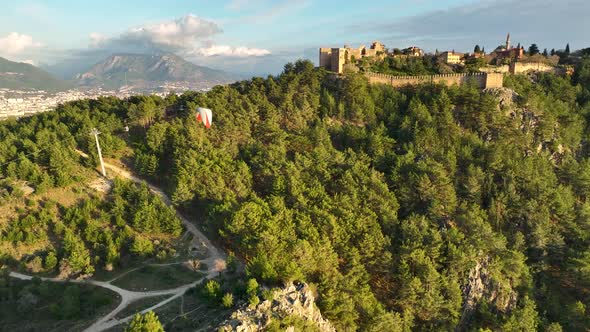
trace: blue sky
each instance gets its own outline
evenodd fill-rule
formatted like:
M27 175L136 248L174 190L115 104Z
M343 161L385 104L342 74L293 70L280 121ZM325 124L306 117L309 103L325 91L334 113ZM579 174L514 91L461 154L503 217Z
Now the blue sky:
M542 48L563 48L568 41L573 49L590 46L590 41L586 35L590 28L590 1L582 0L555 1L551 0L455 0L441 1L429 0L365 1L297 0L227 0L211 1L189 0L168 1L152 0L122 0L82 1L53 0L11 1L3 4L3 17L0 23L0 56L19 61L30 61L37 64L48 64L87 57L91 62L114 52L143 52L162 51L176 53L195 63L237 72L261 74L279 72L285 62L304 57L317 61L317 47L365 44L377 39L392 47L420 46L428 50L442 50L451 49L469 51L477 43L490 50L502 43L507 32L511 32L514 43L520 42L526 46L535 41Z

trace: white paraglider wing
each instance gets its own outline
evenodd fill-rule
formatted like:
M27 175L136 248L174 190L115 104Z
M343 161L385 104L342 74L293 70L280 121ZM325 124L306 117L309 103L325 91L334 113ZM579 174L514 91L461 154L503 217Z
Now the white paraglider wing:
M206 128L210 128L212 121L212 111L209 109L200 107L197 109L197 113L196 117L197 121L202 121Z

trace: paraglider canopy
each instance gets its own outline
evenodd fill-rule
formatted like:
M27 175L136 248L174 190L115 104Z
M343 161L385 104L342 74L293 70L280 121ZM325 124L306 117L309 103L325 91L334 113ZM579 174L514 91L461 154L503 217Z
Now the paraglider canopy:
M212 121L212 112L211 110L206 108L198 107L196 117L197 121L202 121L206 128L210 128Z

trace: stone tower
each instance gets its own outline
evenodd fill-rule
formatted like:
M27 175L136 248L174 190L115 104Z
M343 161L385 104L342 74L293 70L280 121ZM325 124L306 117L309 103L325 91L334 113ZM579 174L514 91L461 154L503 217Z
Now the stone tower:
M507 34L506 45L506 50L509 50L510 48L510 33Z

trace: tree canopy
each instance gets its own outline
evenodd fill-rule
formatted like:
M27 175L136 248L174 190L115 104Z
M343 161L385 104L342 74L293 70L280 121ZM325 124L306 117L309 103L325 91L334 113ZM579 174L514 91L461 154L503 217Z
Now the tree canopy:
M137 313L133 318L127 327L126 326L125 332L165 332L156 314L152 311L148 311L147 313L143 314Z

